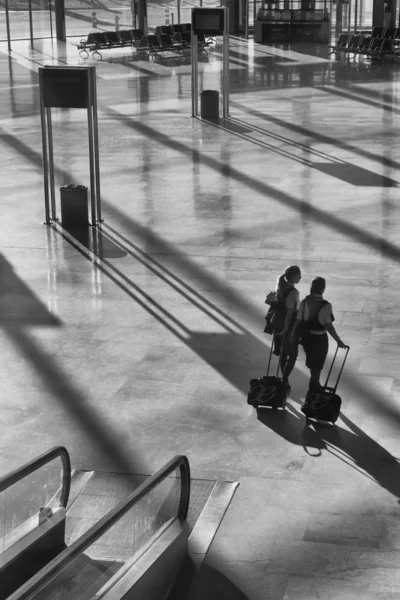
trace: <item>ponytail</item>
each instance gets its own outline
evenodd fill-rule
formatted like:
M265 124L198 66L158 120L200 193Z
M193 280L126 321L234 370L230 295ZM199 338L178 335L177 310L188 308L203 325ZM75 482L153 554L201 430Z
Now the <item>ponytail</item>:
M285 269L284 273L278 277L277 281L277 285L276 289L278 300L281 298L286 286L287 282L293 278L291 277L298 275L300 272L300 268L296 265L291 265Z

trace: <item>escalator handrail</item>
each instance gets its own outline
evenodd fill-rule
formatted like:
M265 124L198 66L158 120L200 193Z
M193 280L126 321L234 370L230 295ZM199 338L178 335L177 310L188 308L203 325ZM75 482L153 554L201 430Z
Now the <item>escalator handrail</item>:
M61 458L63 470L63 477L61 494L59 507L66 508L70 492L71 482L71 463L69 454L66 448L62 446L56 446L39 456L0 478L0 493L4 491L11 486L20 481L46 464L59 457Z
M153 475L148 478L125 499L108 513L66 549L10 596L8 600L27 600L31 595L41 591L45 585L71 562L80 555L100 537L140 500L145 496L171 473L179 467L181 475L181 494L177 517L181 520L185 520L188 512L190 495L190 470L188 458L183 455L176 455Z

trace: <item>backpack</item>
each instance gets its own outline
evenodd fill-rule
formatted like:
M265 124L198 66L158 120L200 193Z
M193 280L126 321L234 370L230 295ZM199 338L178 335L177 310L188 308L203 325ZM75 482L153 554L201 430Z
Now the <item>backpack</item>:
M282 296L278 302L271 304L270 308L265 318L266 320L266 324L264 330L265 333L273 334L275 332L279 332L284 328L287 309L286 306L286 300L289 295L294 289L292 286L288 286L288 288L284 291Z

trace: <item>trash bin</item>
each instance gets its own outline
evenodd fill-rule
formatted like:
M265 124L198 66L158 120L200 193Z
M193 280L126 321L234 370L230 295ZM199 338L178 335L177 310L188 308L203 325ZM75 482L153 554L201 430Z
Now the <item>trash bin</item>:
M203 90L200 95L201 107L201 118L208 119L219 119L219 92L215 90Z
M69 227L74 228L85 227L89 225L88 216L88 188L82 185L77 185L71 184L60 188L61 200L61 219L63 227Z

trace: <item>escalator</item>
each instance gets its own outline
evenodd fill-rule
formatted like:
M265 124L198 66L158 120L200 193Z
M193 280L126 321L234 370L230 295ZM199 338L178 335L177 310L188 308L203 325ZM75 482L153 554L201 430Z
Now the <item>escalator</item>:
M57 447L19 469L0 479L0 600L89 600L93 598L123 597L129 591L132 598L166 598L173 585L182 562L188 554L188 525L187 520L190 491L190 474L188 460L183 456L177 456L151 477L123 475L111 477L107 492L104 478L94 477L94 473L79 473L77 478L72 477L68 453L65 448Z

